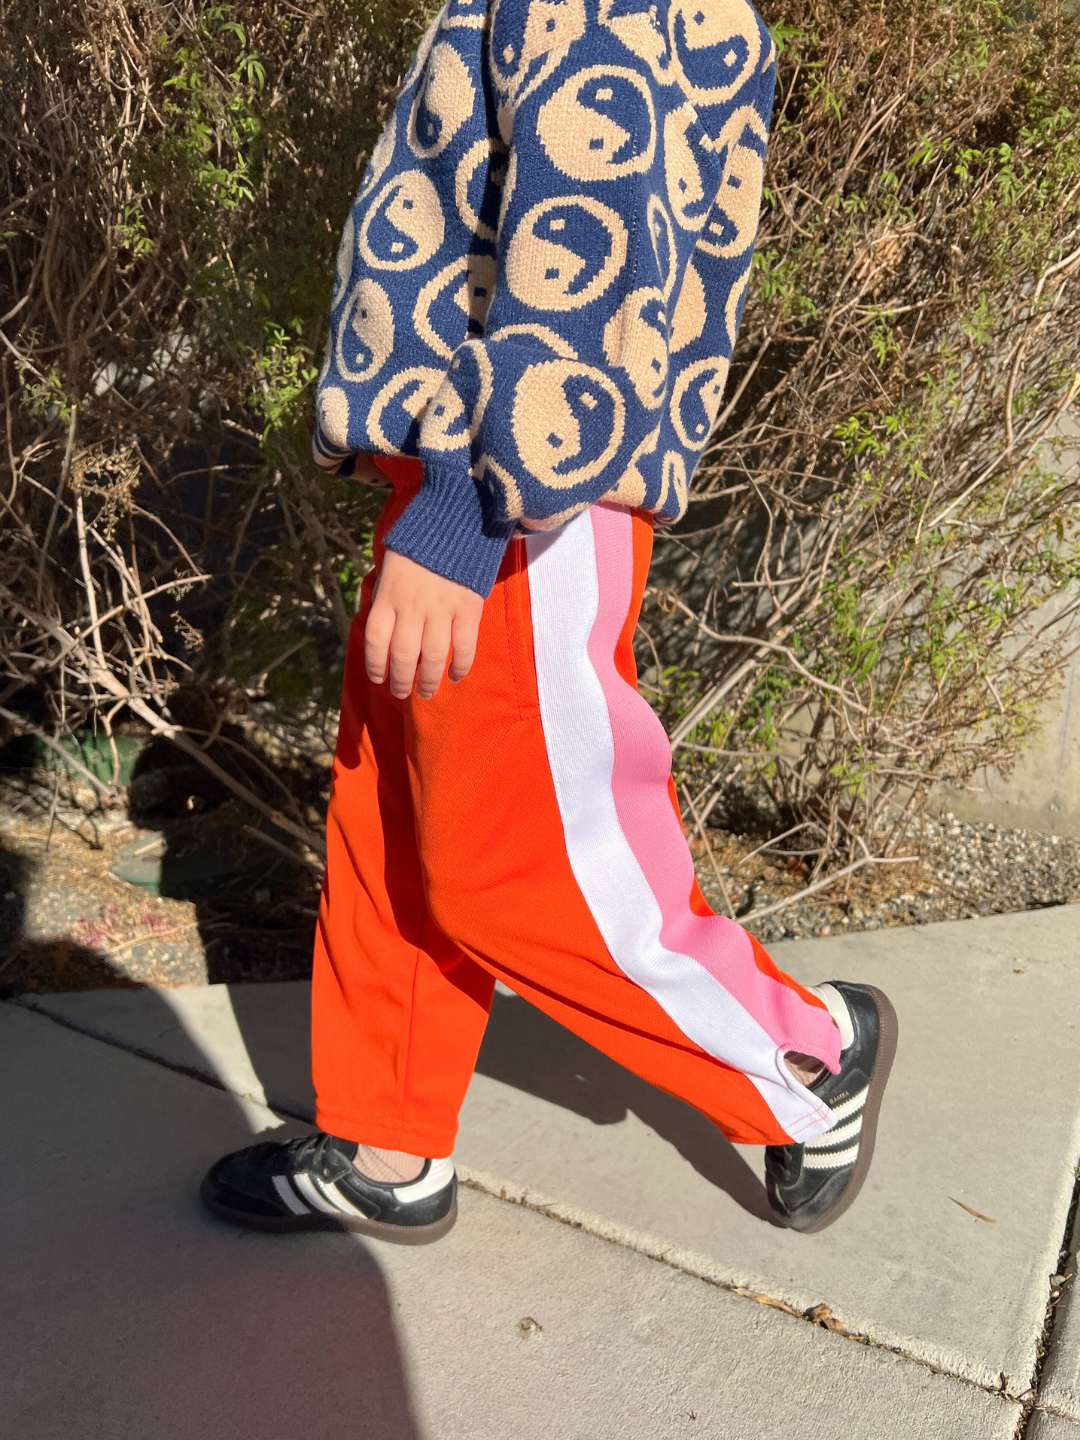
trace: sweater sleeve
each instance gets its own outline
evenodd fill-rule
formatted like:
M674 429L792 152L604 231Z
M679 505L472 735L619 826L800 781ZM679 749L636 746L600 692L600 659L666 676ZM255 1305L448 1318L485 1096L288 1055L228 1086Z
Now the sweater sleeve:
M500 0L489 37L489 59L499 129L508 154L495 245L495 285L482 336L465 338L426 407L418 435L424 486L388 535L387 546L485 596L490 592L508 539L516 532L554 528L603 498L651 509L671 520L685 508L688 480L717 416L756 230L773 75L771 41L748 4L741 49L731 38L730 21L698 51L694 76L657 56L661 34L648 35L650 16L639 12L636 31L600 22L568 3L551 51L535 21L537 0ZM712 54L715 80L737 58L739 78L712 107L694 103L695 83Z

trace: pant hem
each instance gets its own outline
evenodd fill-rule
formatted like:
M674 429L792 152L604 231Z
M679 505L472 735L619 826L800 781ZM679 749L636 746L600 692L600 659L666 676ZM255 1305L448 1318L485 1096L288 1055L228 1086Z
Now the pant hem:
M400 1122L381 1122L367 1118L363 1119L334 1114L317 1108L314 1122L318 1128L338 1138L373 1147L398 1150L429 1159L450 1158L457 1134L405 1126Z

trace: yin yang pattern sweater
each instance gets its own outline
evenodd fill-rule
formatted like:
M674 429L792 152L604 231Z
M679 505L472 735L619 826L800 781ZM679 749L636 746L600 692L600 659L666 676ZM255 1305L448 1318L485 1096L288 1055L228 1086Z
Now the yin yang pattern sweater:
M424 484L387 538L388 547L486 597L508 541L514 534L555 528L599 500L646 509L668 524L683 515L692 473L716 421L746 291L758 218L775 75L775 50L767 28L747 0L487 0L448 0L423 37L390 120L376 145L346 225L337 260L327 353L318 388L314 458L325 470L349 472L355 453L420 456Z

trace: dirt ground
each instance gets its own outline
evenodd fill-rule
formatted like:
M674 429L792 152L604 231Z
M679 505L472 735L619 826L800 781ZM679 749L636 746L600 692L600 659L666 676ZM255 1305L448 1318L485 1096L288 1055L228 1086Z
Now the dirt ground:
M0 995L119 986L203 984L217 981L297 979L308 975L319 888L316 875L282 861L276 852L252 842L256 872L236 875L192 898L153 894L110 873L119 853L144 845L156 853L163 847L159 832L133 824L123 812L89 815L74 806L59 806L51 813L23 797L23 804L9 793L0 800Z

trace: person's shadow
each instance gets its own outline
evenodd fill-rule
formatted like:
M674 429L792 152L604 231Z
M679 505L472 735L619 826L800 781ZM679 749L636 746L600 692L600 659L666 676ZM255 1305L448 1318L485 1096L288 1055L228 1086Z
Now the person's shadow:
M778 1223L763 1185L736 1149L705 1116L687 1104L659 1090L604 1055L516 995L496 994L476 1069L481 1074L569 1110L599 1125L618 1124L631 1112L678 1151L705 1180L727 1193L743 1210L774 1225Z
M40 987L43 981L52 990L74 990L123 987L132 984L96 951L66 936L44 939L30 936L26 930L27 904L35 866L28 856L0 841L0 1001Z
M0 1433L28 1440L91 1434L126 1440L165 1435L177 1440L228 1434L278 1440L360 1433L368 1440L421 1440L379 1243L344 1235L265 1236L225 1223L202 1210L198 1187L205 1171L221 1154L298 1130L257 1131L264 1114L198 1079L214 1079L218 1064L157 991L111 972L107 958L73 945L55 982L26 994L28 976L44 976L42 943L27 939L23 925L34 862L0 845L0 900L5 925L0 944L0 1057L0 1141L9 1160L0 1176L0 1201L5 1217L5 1300L0 1323ZM144 1046L109 1037L107 1017L118 1008L140 1010ZM306 1072L308 1045L302 1007L288 1030L288 1067ZM48 1007L68 979L85 1004L51 1018ZM267 1030L239 999L237 1012L248 1019L248 1048L259 1058ZM169 1046L167 1063L148 1063L164 1036ZM232 992L265 993L271 986L233 986Z

